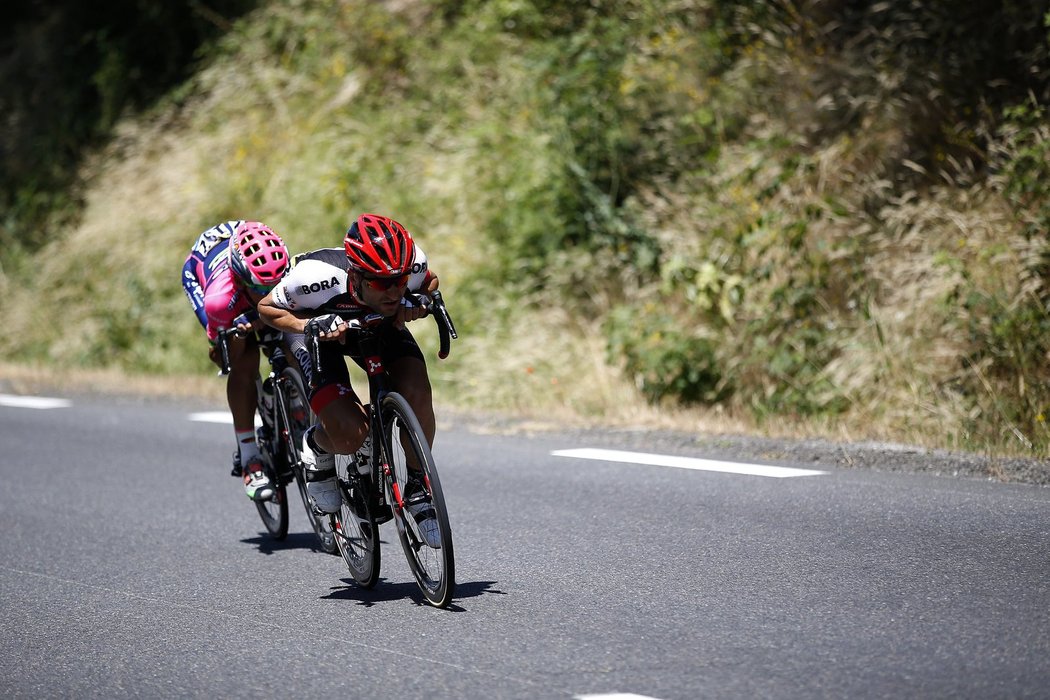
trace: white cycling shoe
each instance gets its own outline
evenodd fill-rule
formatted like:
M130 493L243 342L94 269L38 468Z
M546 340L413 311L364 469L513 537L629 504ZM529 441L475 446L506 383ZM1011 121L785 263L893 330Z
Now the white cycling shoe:
M338 513L342 504L342 497L339 490L336 476L331 477L318 481L308 481L306 485L308 494L313 502L315 508L323 513L330 514Z
M309 435L312 429L304 435L301 453L301 457L307 482L306 488L316 510L328 514L334 514L339 512L342 502L335 471L335 460L334 455L327 453L316 454L310 446Z
M248 461L248 465L244 470L243 478L245 486L246 494L250 500L258 501L263 501L271 499L274 494L274 489L269 479L262 470L262 460L258 457L254 457Z

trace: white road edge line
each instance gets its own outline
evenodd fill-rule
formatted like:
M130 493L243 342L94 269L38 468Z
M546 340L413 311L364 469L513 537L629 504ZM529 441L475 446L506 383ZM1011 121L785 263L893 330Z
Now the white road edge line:
M67 399L57 398L0 394L0 405L12 407L39 409L43 409L64 408L72 405L72 401Z
M193 413L188 416L189 421L225 424L233 425L232 414L228 411L213 411L211 412L203 412ZM256 427L260 427L262 423L257 413L255 419Z
M709 471L777 478L784 478L823 475L828 472L787 467L730 462L725 461L613 450L589 448L552 451L551 455L556 456L670 467L696 470Z

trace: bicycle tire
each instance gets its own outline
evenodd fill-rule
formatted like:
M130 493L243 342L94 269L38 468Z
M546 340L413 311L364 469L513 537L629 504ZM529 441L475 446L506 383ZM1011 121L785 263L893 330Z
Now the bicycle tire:
M377 525L371 503L371 476L357 475L355 460L339 454L336 459L339 487L342 497L341 511L328 517L339 551L356 583L362 588L369 589L375 586L379 578L381 554Z
M264 526L271 537L277 540L284 540L288 534L289 517L286 487L280 481L273 467L268 445L260 444L260 450L263 454L264 468L270 478L274 493L269 499L258 501L253 501Z
M426 438L412 409L405 398L394 391L384 396L381 404L384 432L382 443L384 462L389 468L385 470L387 494L403 551L417 583L427 602L436 607L445 608L451 602L455 588L454 553L452 535L438 473ZM434 509L439 531L440 546L434 549L426 544L415 521L407 511L402 499L408 475L407 450L411 450L424 475L424 485Z
M287 429L285 446L288 458L307 517L323 551L332 555L339 552L329 519L318 515L314 512L308 494L301 459L301 446L304 433L315 420L315 415L309 405L308 396L301 373L295 367L289 366L281 370L281 377L287 390L281 392L281 400L283 404L283 420L287 420Z

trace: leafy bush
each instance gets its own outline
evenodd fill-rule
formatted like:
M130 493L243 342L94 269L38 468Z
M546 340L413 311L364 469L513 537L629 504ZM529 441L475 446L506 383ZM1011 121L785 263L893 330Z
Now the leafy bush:
M259 213L298 249L336 245L350 217L365 209L394 214L416 234L438 270L477 363L506 362L515 379L504 384L501 367L461 367L460 383L476 395L566 402L575 371L532 347L533 358L485 344L510 342L523 315L559 318L549 341L569 343L600 327L608 363L632 378L643 398L658 405L720 406L757 420L839 421L858 430L957 444L998 445L1021 434L1037 450L1047 451L1050 248L1045 236L1050 219L1047 4L974 2L961 9L913 0L883 2L656 0L486 0L385 3L299 1L263 4L208 52L208 66L125 141L143 151L139 165L120 147L106 153L68 254L109 248L133 281L100 275L92 291L120 306L119 318L97 309L78 314L78 344L43 336L22 310L28 301L58 310L71 298L32 285L13 290L8 351L85 364L100 362L153 370L201 368L199 336L172 275L195 233L220 219ZM58 208L44 184L32 182L5 211L16 223ZM102 67L107 121L126 99L118 80L132 62L119 50ZM22 252L18 266L43 265L51 279L70 278L80 262ZM161 261L138 250L143 230L171 254ZM499 389L478 387L482 375Z
M640 315L633 308L621 307L614 310L607 320L605 330L609 339L610 362L623 362L626 371L646 397L653 402L669 401L673 403L698 404L714 404L728 396L733 392L722 373L722 368L715 338L707 338L682 326L678 317L652 312Z

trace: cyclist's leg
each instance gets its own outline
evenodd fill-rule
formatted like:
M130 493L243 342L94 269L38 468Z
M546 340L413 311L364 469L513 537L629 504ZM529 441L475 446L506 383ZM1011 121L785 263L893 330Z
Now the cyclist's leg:
M318 447L329 453L352 454L363 444L368 431L368 419L366 410L351 385L348 369L342 351L343 346L333 343L321 343L320 349L323 369L320 375L311 378L310 397L311 408L318 417L318 424L313 431L312 438Z
M254 430L254 423L257 401L257 391L256 382L259 370L259 348L254 336L231 338L228 342L230 365L230 372L227 378L226 393L234 424L236 430Z
M433 445L436 429L432 391L425 360L422 352L408 328L398 329L388 325L383 331L383 361L390 379L391 388L405 398L415 413L429 445Z
M313 432L313 438L317 445L328 452L340 454L353 454L363 443L368 433L368 418L366 409L349 385L330 385L328 401L310 402L318 417L318 424ZM316 406L321 405L320 411Z
M425 362L421 359L410 355L406 355L388 363L388 373L391 379L392 388L406 400L415 415L428 446L433 447L436 429L436 422L433 407L432 392ZM422 468L418 461L416 452L412 447L409 436L403 433L400 437L408 471L409 485L414 487L417 492L423 479Z
M306 467L307 491L319 510L328 513L337 513L341 504L336 475L334 454L352 454L364 441L368 428L366 411L350 385L349 376L343 355L335 349L334 343L321 345L323 372L312 380L310 399L311 408L318 417L318 422L306 433L302 453L303 460Z
M273 494L273 486L262 469L262 463L255 437L255 416L257 401L257 384L259 369L259 347L254 335L234 338L229 341L230 373L227 378L227 400L232 414L247 496L256 500L265 500Z
M303 366L303 360L309 358L305 354L304 336L300 334L280 333L280 343L281 351L289 368L297 373L302 382L302 391L298 391L294 397L285 397L294 400L288 406L290 413L288 417L294 426L297 437L297 450L301 445L302 430L317 417L309 415L313 409L309 406L310 368Z
M436 430L436 421L433 405L433 395L426 364L423 360L410 355L406 355L390 362L388 366L388 372L391 379L392 388L403 396L412 408L430 446L433 446Z

